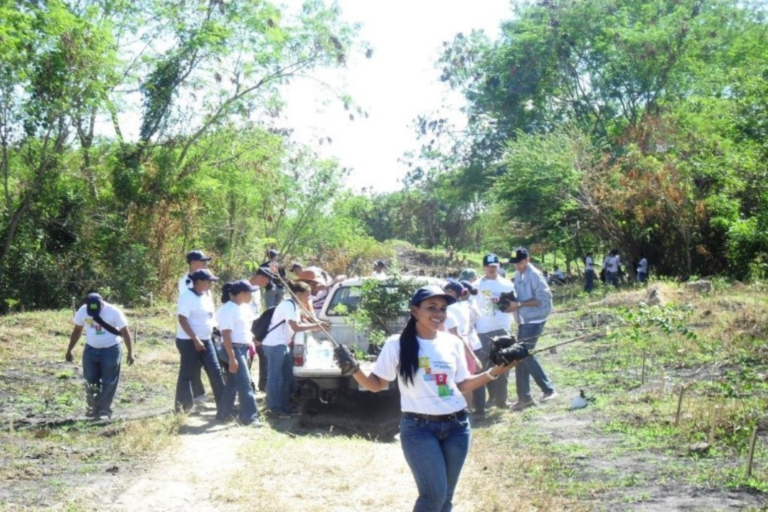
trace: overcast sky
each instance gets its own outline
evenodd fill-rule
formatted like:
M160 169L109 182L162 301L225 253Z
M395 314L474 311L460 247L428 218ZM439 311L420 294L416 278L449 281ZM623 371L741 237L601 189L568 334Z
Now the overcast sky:
M397 161L406 151L416 149L418 144L412 122L418 115L433 112L446 100L458 111L462 99L438 81L439 73L435 66L443 41L450 41L459 32L469 33L473 29L482 29L492 36L497 35L501 20L510 19L512 13L509 0L361 0L339 0L345 21L361 23L360 39L368 42L375 51L372 59L359 58L351 59L342 75L322 76L335 84L342 84L356 103L369 113L369 117L352 121L338 102L322 102L321 98L329 98L317 83L305 82L292 86L283 97L287 100L286 125L295 129L297 140L313 145L323 156L336 156L342 165L354 169L348 185L354 191L369 187L376 191L391 191L400 188L399 180L405 175L406 167ZM332 137L333 144L319 146L316 141L322 136ZM301 1L283 0L291 9Z

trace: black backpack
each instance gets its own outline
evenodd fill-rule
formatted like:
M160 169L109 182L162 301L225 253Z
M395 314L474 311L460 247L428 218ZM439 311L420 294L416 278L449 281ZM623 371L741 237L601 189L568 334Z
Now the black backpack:
M280 326L285 323L285 320L270 328L270 325L277 305L269 308L265 311L253 322L251 331L256 341L261 342L266 339L267 335ZM292 303L296 306L293 300L287 299Z

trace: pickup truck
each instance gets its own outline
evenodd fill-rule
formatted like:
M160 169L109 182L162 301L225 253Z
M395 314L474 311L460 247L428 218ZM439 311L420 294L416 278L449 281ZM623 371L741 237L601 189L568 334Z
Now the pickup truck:
M333 351L334 345L322 331L312 333L297 333L294 339L294 375L303 413L312 414L319 412L325 404L344 398L359 398L369 391L360 387L351 376L342 376L333 359ZM331 290L317 318L331 325L328 331L333 339L358 353L369 353L369 342L365 333L359 332L349 321L349 315L359 307L362 297L362 280L376 278L351 278L336 284ZM401 332L409 316L407 304L403 304L403 311L397 320L386 326L391 333ZM371 355L361 362L361 368L368 373L374 366L375 356ZM412 277L419 285L440 284L438 279L420 277ZM394 380L383 393L397 393L397 384ZM387 287L387 281L382 279L381 284Z

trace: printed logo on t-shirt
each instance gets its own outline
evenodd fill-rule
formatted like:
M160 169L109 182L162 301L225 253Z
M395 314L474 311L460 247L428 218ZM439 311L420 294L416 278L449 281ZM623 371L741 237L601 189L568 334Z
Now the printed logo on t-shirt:
M453 396L454 392L448 384L448 373L439 373L433 372L433 366L438 370L449 370L451 367L446 363L442 361L431 363L429 357L419 357L419 367L423 369L425 373L424 378L424 382L429 382L434 381L437 387L438 396L445 398Z
M91 318L87 318L85 321L88 325L91 328L95 331L95 335L99 336L104 334L107 332L106 331L103 327L103 326L97 323Z

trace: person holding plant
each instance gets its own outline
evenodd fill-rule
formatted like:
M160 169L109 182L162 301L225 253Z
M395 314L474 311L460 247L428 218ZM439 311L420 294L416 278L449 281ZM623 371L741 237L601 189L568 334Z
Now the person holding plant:
M451 511L453 497L468 450L471 436L469 414L463 394L469 392L497 379L515 365L496 366L478 375L469 375L462 341L444 331L447 308L457 300L437 286L432 285L418 289L410 298L410 318L402 333L389 338L384 344L371 373L366 375L360 369L353 355L346 346L340 345L335 349L335 357L344 374L350 375L363 387L375 393L388 388L391 381L397 379L400 391L402 416L400 424L400 440L404 455L415 479L419 494L413 511Z
M268 369L267 374L267 410L281 419L290 416L290 396L293 383L293 359L291 350L293 337L296 332L311 331L319 330L322 326L306 317L302 320L302 311L311 316L310 295L310 288L307 283L286 281L291 297L282 301L275 310L270 323L268 334L262 342L262 346L267 358Z

